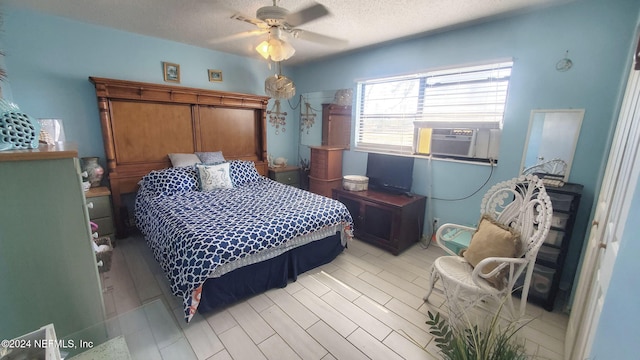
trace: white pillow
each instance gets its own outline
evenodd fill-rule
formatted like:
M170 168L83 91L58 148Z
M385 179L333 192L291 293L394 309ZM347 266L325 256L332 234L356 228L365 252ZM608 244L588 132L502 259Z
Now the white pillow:
M229 189L234 187L230 177L229 170L229 163L222 163L224 164L210 165L196 165L198 170L200 189L202 191L210 191L216 189Z
M196 164L200 164L202 162L196 154L182 153L170 153L168 155L173 167L187 167L192 166Z

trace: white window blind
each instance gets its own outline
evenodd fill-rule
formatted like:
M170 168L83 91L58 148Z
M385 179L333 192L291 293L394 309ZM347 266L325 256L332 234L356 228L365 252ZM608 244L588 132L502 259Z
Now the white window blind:
M440 70L400 77L366 80L358 83L358 101L356 129L356 148L361 150L411 154L414 147L414 121L422 127L443 128L496 128L501 127L513 61Z

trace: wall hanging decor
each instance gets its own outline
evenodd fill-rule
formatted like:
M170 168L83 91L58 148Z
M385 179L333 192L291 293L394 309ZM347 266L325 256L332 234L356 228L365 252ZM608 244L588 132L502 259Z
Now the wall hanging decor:
M164 81L169 82L181 83L180 82L180 65L175 63L163 62L163 69Z
M315 121L316 113L309 102L305 101L305 111L300 113L300 131L302 132L306 130L306 133L309 134L309 129L314 125Z
M556 70L560 72L565 72L569 70L573 65L573 64L572 60L568 58L568 55L569 51L567 50L565 54L564 58L560 59L556 64Z
M277 136L281 127L283 133L285 132L286 118L287 112L281 112L281 105L280 100L275 100L274 105L271 110L267 111L269 119L269 123L276 128L275 133Z
M223 81L222 72L223 71L219 70L208 69L208 73L209 81L212 82L221 82Z
M39 139L40 125L37 121L26 114L21 112L17 105L0 99L0 151L16 149L22 149L37 148Z

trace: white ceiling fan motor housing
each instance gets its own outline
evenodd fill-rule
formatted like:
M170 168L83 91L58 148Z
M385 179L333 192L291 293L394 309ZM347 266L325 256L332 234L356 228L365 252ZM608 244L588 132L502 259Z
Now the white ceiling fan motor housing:
M271 26L275 26L283 24L285 17L289 14L288 10L281 7L275 6L266 6L258 9L256 13L256 17Z

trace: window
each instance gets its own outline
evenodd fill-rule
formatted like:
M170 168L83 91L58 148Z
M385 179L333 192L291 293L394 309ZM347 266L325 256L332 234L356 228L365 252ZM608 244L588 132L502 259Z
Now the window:
M416 139L416 128L477 129L501 129L513 61L504 62L439 70L405 76L377 79L357 82L358 106L356 113L356 149L392 153L413 154L417 148Z

